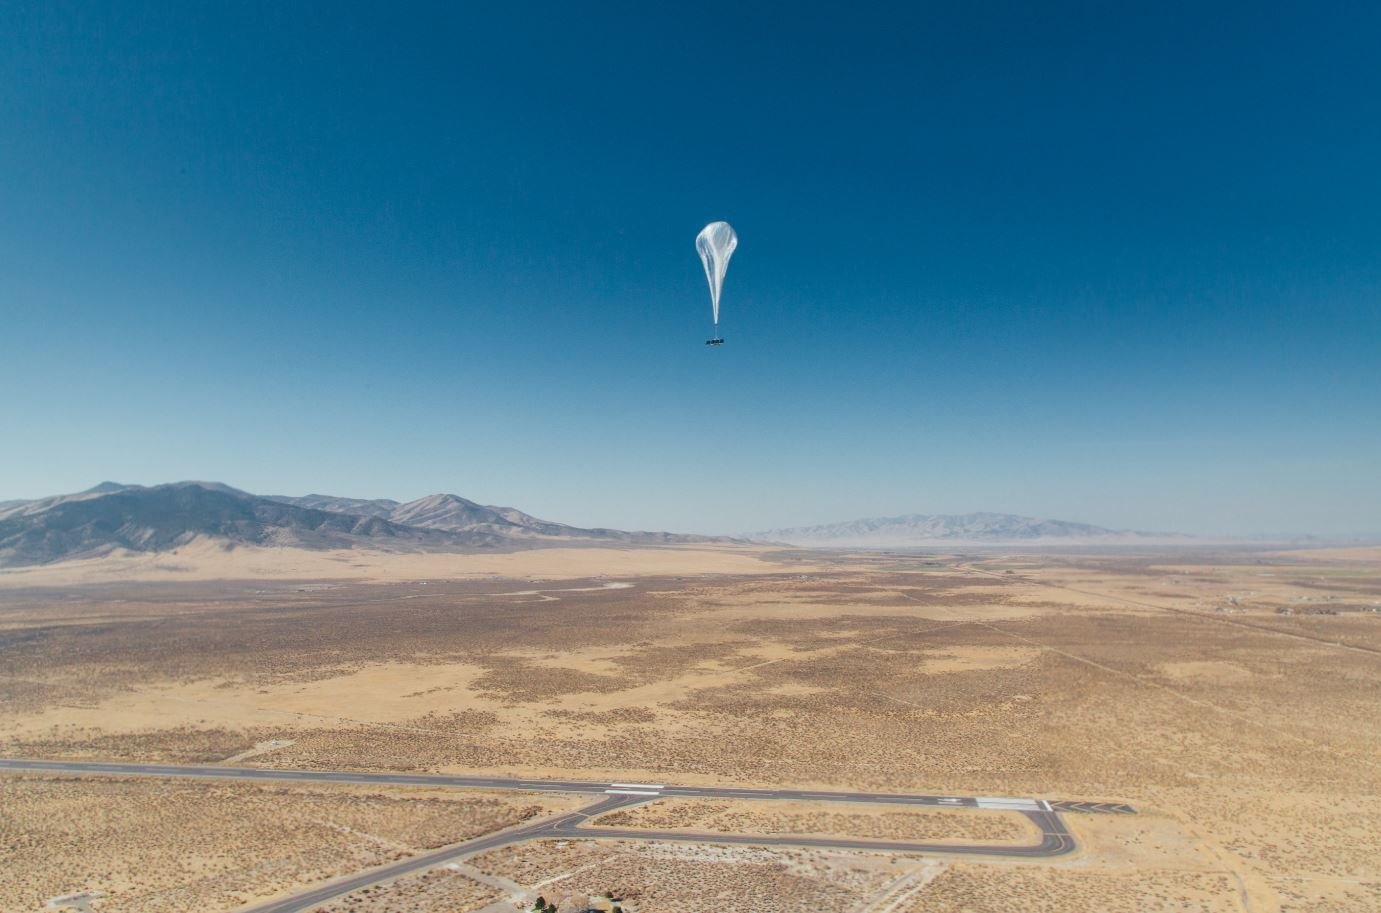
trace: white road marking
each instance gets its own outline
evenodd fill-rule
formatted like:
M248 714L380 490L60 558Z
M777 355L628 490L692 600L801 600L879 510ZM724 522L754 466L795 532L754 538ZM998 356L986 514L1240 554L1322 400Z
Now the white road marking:
M605 794L627 795L660 796L661 792L646 790L624 789L611 789L604 789Z
M977 797L976 802L979 809L1034 811L1042 810L1040 806L1035 800L1003 797Z
M629 789L656 790L661 790L667 788L662 784L648 784L626 783L615 783L609 784L614 787Z

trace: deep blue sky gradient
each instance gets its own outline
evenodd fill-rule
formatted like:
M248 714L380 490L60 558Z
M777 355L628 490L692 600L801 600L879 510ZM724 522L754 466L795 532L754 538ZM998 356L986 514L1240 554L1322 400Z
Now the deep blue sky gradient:
M1136 528L1232 533L1381 531L1381 8L1374 4L695 4L186 4L19 2L0 6L0 499L75 490L105 478L143 483L209 477L255 491L408 498L443 490L581 524L724 532L906 512L1013 511ZM722 350L706 350L710 305L692 239L704 222L732 221L742 238L724 289Z

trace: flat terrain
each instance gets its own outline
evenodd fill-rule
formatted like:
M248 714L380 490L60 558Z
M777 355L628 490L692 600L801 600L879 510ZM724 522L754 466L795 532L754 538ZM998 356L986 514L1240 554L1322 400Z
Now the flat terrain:
M1134 804L1138 815L1064 815L1079 847L1072 856L1027 860L634 841L550 840L495 849L468 862L503 888L448 869L410 875L322 909L476 910L520 891L619 893L645 913L692 909L906 911L1374 911L1381 903L1381 551L1108 551L1085 554L842 554L690 549L562 550L452 559L466 566L388 567L387 557L356 556L351 572L284 578L295 557L240 555L236 567L270 568L254 580L153 568L142 581L110 582L90 567L65 584L55 566L0 581L0 756L481 775L639 783L1108 801ZM33 911L55 894L100 889L96 910L226 909L589 802L588 797L324 784L197 782L0 773L6 816L0 819L0 911ZM661 798L605 816L597 825L736 834L1030 843L1030 822L1005 812Z
M1010 812L961 809L900 809L890 805L826 806L818 802L712 801L675 798L606 814L592 821L592 826L624 827L774 836L847 834L865 839L992 843L1032 841L1040 836L1030 822Z
M176 913L196 909L229 909L308 882L334 877L512 825L563 807L568 803L541 797L382 788L189 784L182 781L18 776L0 778L0 844L4 850L5 910L38 910L47 899L90 884L108 894L97 909L135 913Z

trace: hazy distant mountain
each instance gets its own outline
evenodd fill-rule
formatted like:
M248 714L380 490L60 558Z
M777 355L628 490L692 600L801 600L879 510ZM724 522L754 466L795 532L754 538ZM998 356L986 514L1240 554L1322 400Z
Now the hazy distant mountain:
M383 518L388 518L391 511L400 506L398 501L387 499L366 500L315 494L298 497L271 495L262 496L267 499L291 505L327 511Z
M352 547L367 541L398 546L442 548L497 545L497 537L478 535L473 537L403 526L383 519L303 508L249 495L224 486L192 482L147 487L129 486L110 491L43 499L0 514L0 565L34 564L79 557L96 557L118 549L153 552L174 548L201 535L239 544L286 545L314 548Z
M636 540L651 534L580 528L542 520L512 508L481 505L453 494L436 494L399 505L388 515L393 521L428 528L462 531L480 529L515 537L530 537L615 538Z
M80 492L35 499L8 501L0 504L0 519L45 511L63 503L88 500L130 487L119 483L106 481Z
M111 481L106 481L96 485L81 494L104 494L120 490L129 487L128 485Z
M707 537L578 528L542 521L511 508L486 507L453 495L435 495L404 504L388 500L361 500L320 495L259 497L215 482L183 482L149 487L104 483L84 492L0 505L0 566L18 566L105 555L117 550L156 552L174 548L203 536L230 544L333 548L361 547L439 551L454 551L595 540L631 544L658 544L721 541Z
M394 521L422 527L455 530L462 530L495 525L506 527L514 526L490 508L453 494L435 494L399 505L392 510L389 516Z
M916 514L882 518L871 518L831 524L770 530L753 534L750 538L806 546L855 547L899 547L935 544L1016 544L1069 543L1090 544L1128 542L1187 541L1188 537L1110 529L1087 524L996 513L974 513L962 515L938 515Z
M454 494L435 494L404 503L384 499L368 501L321 495L310 495L302 497L271 496L272 500L289 504L381 516L395 523L422 528L464 533L487 533L509 540L580 539L633 544L663 544L735 541L726 538L643 531L626 531L601 528L582 528L540 519L513 508L482 505Z

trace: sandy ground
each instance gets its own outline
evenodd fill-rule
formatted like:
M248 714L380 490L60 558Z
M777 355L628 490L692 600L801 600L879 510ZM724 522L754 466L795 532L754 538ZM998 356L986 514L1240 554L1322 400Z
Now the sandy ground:
M747 547L539 548L509 552L461 554L402 553L359 550L317 550L244 546L229 548L209 540L198 540L171 552L156 554L127 552L107 557L40 566L0 569L0 587L77 586L118 582L214 581L219 580L342 580L381 581L469 579L495 577L546 580L627 574L648 575L683 575L769 573L780 569L765 559L770 549Z
M1374 913L1381 903L1381 612L1381 563L1360 554L1188 552L952 556L792 555L704 550L546 550L505 555L448 557L454 577L417 571L435 556L359 556L361 576L300 583L293 573L264 580L191 579L155 568L154 579L92 582L113 569L44 588L42 573L0 593L0 754L246 763L265 766L473 772L686 784L753 785L1127 801L1142 810L1136 817L1066 816L1082 850L1057 862L990 862L764 853L749 849L541 846L495 855L494 867L528 886L555 878L564 889L629 891L648 913L694 909L835 909L861 913L1006 910ZM629 816L674 815L684 827L859 834L951 823L846 810L687 805L633 810ZM91 876L52 889L131 889L125 845L113 839L52 854L61 872L95 861ZM167 891L196 880L175 850L184 821L166 816L169 849L149 858L149 882ZM84 787L59 785L24 799L34 815L81 805ZM401 886L402 897L462 898L459 882L445 878ZM263 813L205 785L186 784L189 800ZM320 842L311 828L291 832L292 855ZM319 869L289 867L279 885L310 882ZM959 840L985 820L979 815L953 826ZM0 872L38 865L14 854ZM387 909L384 894L359 899Z
M1040 836L1030 820L1016 813L943 808L909 809L881 804L845 804L802 801L730 801L669 799L604 815L590 822L590 826L625 827L771 835L843 835L862 839L908 840L955 843L1009 843L1036 842Z
M556 903L569 896L614 894L627 908L643 913L684 913L688 911L715 911L719 913L798 913L802 908L823 913L881 913L881 907L872 903L900 874L927 865L921 861L898 857L747 848L623 842L553 841L511 847L484 854L473 861L483 871L522 883Z
M101 913L185 913L189 910L223 910L279 894L297 885L343 875L569 807L573 802L562 797L386 788L288 786L230 783L203 784L172 780L8 776L0 779L0 912L33 913L53 896L95 888L105 895L92 909Z
M1346 547L1286 550L1271 553L1271 557L1301 558L1307 560L1357 562L1375 565L1381 562L1381 546L1370 546L1368 547Z

